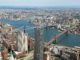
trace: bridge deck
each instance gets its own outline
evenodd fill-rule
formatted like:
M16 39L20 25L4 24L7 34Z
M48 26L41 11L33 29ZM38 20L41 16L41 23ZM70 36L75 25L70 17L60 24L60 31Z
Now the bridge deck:
M67 32L68 32L68 30L64 30L63 32L57 35L50 40L47 44L47 46L51 44L51 43L55 41L61 36Z

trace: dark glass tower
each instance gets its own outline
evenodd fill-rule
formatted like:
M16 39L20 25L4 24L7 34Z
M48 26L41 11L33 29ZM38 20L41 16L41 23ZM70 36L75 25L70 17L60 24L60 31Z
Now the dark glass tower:
M35 41L34 54L34 60L43 60L43 41L42 36L42 32L41 28L38 27L34 29L35 31Z

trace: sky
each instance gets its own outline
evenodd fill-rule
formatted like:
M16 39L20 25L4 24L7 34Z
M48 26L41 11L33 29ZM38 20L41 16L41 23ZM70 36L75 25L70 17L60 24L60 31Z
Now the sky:
M60 6L64 6L62 7L68 6L66 7L70 6L75 7L80 7L80 0L0 0L0 6L25 6L38 7L49 7L49 6L53 7L56 6L54 7L58 6L56 7Z

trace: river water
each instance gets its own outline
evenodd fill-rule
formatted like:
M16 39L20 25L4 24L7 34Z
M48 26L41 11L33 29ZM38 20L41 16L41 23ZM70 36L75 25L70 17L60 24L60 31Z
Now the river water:
M67 34L62 35L61 37L57 39L57 43L55 44L58 44L72 47L75 46L80 46L80 35L70 34L66 35ZM11 25L16 27L17 28L21 27L22 26L26 26L33 27L33 26L30 22L30 20L23 20L13 21L6 19L1 19L0 22L5 23L7 23ZM60 33L56 28L51 28L47 29L45 28L41 31L43 32L43 36L42 37L45 42L47 42L51 40L51 38ZM34 38L34 29L26 29L26 31L29 35L30 36Z

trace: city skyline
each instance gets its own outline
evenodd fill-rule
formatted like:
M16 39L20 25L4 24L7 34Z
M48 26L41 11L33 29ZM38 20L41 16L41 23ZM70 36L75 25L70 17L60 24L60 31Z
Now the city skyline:
M80 7L80 0L0 0L0 6L11 6L18 7L23 6L21 7L25 6L24 7L28 6L33 7Z

